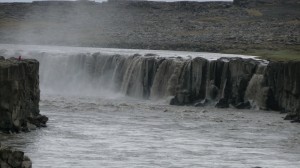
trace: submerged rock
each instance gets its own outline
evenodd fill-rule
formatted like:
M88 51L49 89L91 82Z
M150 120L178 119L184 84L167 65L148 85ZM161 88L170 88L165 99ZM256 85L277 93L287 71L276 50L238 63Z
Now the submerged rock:
M172 99L171 100L170 104L173 105L184 105L189 104L191 103L190 96L189 92L185 90L186 91L183 91L179 93L177 93L175 97Z
M215 106L215 107L220 108L228 108L229 106L228 100L223 98L219 100Z
M206 106L211 102L207 99L205 99L199 102L194 103L194 106L197 107L202 107Z
M251 103L248 101L244 102L241 102L236 105L235 108L240 109L250 109L251 107Z

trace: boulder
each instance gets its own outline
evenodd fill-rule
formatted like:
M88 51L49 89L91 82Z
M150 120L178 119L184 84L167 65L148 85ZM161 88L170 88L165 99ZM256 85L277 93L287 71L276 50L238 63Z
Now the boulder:
M25 157L24 152L13 149L8 147L4 147L0 145L0 168L30 168L32 167L32 163L30 159L26 156Z
M48 120L48 117L47 117L43 115L36 115L38 116L30 117L28 119L29 123L35 125L37 127L46 127L46 124Z

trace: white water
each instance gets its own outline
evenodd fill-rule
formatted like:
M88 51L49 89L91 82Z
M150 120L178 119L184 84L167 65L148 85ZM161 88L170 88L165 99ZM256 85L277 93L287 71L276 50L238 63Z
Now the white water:
M80 85L81 77L71 82L70 77L59 76L65 74L51 74L59 72L64 65L53 67L46 67L51 63L41 61L41 86L42 92L40 105L41 113L47 115L50 119L48 127L27 133L10 135L0 134L0 140L2 144L14 147L24 151L33 161L33 167L38 168L48 167L63 168L76 167L80 168L109 167L178 167L213 168L226 167L231 168L252 167L259 166L265 168L297 168L300 164L300 125L291 123L282 119L285 115L275 112L206 108L201 108L182 106L173 106L167 105L167 101L150 101L130 98L105 89L95 94L89 93L97 85L86 86L87 82L81 83L85 85L84 90L77 90L81 87L73 85ZM134 50L97 49L29 46L39 51L32 52L27 49L28 46L18 46L0 45L6 55L14 54L15 55L29 53L39 56L41 50L45 53L45 57L52 56L54 60L63 57L62 51L66 54L70 52L79 53L83 51L92 53L108 51L112 52L132 54L138 52L148 53L150 51ZM165 55L178 55L182 52L167 51ZM62 83L56 83L50 80L51 76L56 78L51 80L61 79ZM183 52L189 55L206 55L203 53L193 53ZM78 89L76 90L68 90L69 87ZM164 56L164 51L158 51ZM55 51L59 51L59 55ZM223 56L215 54L219 57Z
M300 148L299 144L300 138L300 125L290 123L282 119L283 115L273 112L243 110L239 111L230 109L226 110L171 106L158 102L143 101L126 98L113 99L89 97L63 97L42 95L41 112L50 118L48 127L35 131L13 135L7 135L1 134L1 142L25 151L33 161L33 167L40 168L46 167L65 168L76 167L80 168L109 167L192 167L198 168L223 167L237 168L258 166L273 168L297 168L300 163Z
M184 60L190 60L197 57L201 57L211 61L224 57L231 58L235 57L250 58L255 58L255 56L250 56L210 53L178 51L150 50L124 49L97 48L75 47L42 46L34 45L20 45L0 44L0 56L11 57L36 58L40 63L40 83L42 93L53 93L80 95L92 95L96 96L102 94L109 96L112 94L121 93L135 97L155 99L159 99L174 95L182 68ZM156 72L152 72L160 60L169 59L160 64ZM137 53L141 57L134 57ZM155 73L154 77L150 75Z

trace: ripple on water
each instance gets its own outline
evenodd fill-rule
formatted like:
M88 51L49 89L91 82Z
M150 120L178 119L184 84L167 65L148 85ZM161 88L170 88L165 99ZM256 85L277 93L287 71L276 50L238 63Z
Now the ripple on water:
M5 135L1 134L0 138L1 142L25 151L31 158L35 167L60 167L64 168L75 167L155 167L237 167L282 167L297 168L300 163L300 125L290 123L281 119L283 115L273 112L246 110L239 111L231 109L224 110L204 108L170 106L160 102L153 102L122 98L116 99L105 99L89 97L69 97L44 95L40 104L41 112L50 118L47 128L42 129L25 134Z

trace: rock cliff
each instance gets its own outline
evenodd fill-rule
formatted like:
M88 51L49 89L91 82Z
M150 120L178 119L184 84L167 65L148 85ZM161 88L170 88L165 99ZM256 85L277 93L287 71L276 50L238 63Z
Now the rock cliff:
M193 104L197 106L202 106L210 104L220 108L234 107L235 108L258 108L264 110L275 110L289 113L286 119L291 119L297 121L300 119L300 68L300 62L295 61L285 62L267 62L250 59L234 58L223 58L210 62L204 59L195 58L197 59L185 61L182 67L181 74L178 79L178 83L175 96L171 101L171 104L182 105L189 104Z
M10 132L28 131L29 128L33 128L37 126L44 126L47 120L48 119L44 116L39 115L39 102L40 98L39 81L39 62L35 60L30 59L22 60L18 60L14 58L8 59L0 58L0 115L0 130L6 132Z
M291 119L295 120L300 121L300 62L289 61L291 62L271 62L268 66L264 75L265 81L264 85L270 88L271 93L270 93L273 97L269 103L268 101L268 107L279 110L283 112L288 112L289 114L286 119Z

